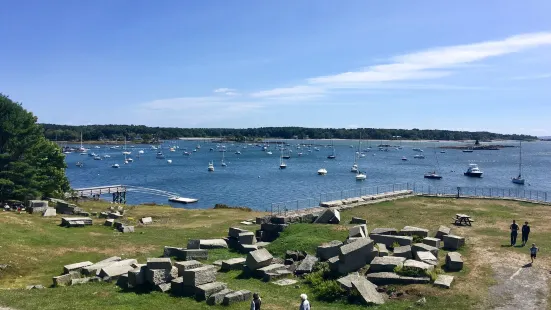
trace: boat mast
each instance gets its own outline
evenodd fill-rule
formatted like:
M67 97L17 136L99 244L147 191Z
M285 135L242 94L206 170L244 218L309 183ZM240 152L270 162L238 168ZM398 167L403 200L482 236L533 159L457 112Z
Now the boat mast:
M520 156L519 161L519 178L522 174L522 142L520 139L519 146L520 144L519 152Z

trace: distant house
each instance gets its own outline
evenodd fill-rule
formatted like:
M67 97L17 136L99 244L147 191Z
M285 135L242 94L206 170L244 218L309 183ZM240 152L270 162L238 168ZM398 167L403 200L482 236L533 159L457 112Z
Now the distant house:
M291 138L296 139L298 139L298 137L299 136L295 135Z

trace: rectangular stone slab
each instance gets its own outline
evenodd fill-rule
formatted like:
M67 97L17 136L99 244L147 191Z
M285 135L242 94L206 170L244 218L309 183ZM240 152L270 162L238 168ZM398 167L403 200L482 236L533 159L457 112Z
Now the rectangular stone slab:
M396 267L402 267L404 262L405 262L406 258L402 257L388 256L384 256L386 257L376 257L371 261L370 265L369 272L393 272Z
M252 294L250 291L246 290L241 290L225 295L223 301L222 305L230 305L237 302L242 302L250 300L252 298Z
M201 285L200 285L196 287L196 291L195 298L198 300L205 300L213 294L214 294L223 290L227 288L227 287L226 283L218 282L213 282Z
M246 260L245 258L232 258L234 259L229 259L222 262L221 270L225 271L234 270L242 270Z
M369 237L377 243L382 243L386 245L388 247L392 247L392 246L395 242L400 246L412 245L413 238L410 236L385 235L383 235L375 234L371 233Z
M409 226L405 226L401 231L400 229L399 235L410 236L417 236L423 238L427 237L428 235L429 230L427 229L417 227Z
M175 250L175 252L177 259L182 260L188 261L191 260L207 260L208 258L208 250L204 249L178 249L180 250Z
M435 247L422 243L416 243L412 245L412 251L415 256L415 254L416 252L421 251L426 251L430 252L436 257L438 257L439 248Z
M430 277L409 277L397 275L396 273L390 272L381 272L379 273L369 273L365 276L369 281L377 285L398 285L421 284L426 284L430 283Z
M454 276L448 275L438 275L438 276L434 283L434 286L449 289L454 279Z
M437 238L427 237L422 240L422 243L432 246L436 248L440 248L440 246L441 240Z
M371 305L381 305L385 303L383 296L377 291L377 286L370 282L364 278L356 279L351 281L353 288L357 290L362 298L366 304Z
M245 245L254 245L256 242L256 238L254 233L252 232L244 232L239 234L239 240L240 244Z
M237 239L239 238L239 234L243 232L245 232L247 231L237 227L232 227L230 228L229 229L228 236L233 238Z
M258 249L260 250L253 251L247 254L246 263L247 267L251 270L256 270L260 268L265 267L271 264L273 257L266 249Z
M66 274L72 271L78 271L88 266L93 265L93 263L89 261L84 261L86 262L82 262L66 265L64 267L64 273Z
M449 252L446 256L446 269L449 271L459 271L463 269L463 262L461 254L457 252Z
M172 262L170 258L147 258L147 265L148 269L171 269L172 267Z
M121 257L113 256L89 266L82 268L81 272L86 275L98 275L101 268L108 266L116 262L121 261Z
M210 265L206 265L201 267L193 269L183 271L182 274L183 281L183 285L188 286L197 286L208 283L216 281L216 273L217 267Z
M195 260L189 260L191 261L176 262L174 265L176 266L178 270L179 276L182 276L183 271L191 269L199 268L200 267L204 265L200 262Z
M314 256L310 255L307 255L305 259L301 261L298 267L296 268L295 273L298 275L309 273L311 273L315 264L318 262L318 258Z
M235 291L232 290L230 289L225 289L221 291L213 294L208 297L207 300L207 304L212 306L213 305L217 305L222 303L224 298L226 295L231 293Z
M333 241L326 243L323 244L317 247L316 254L322 261L328 260L329 258L337 256L340 254L340 248L343 244L342 242L337 240L333 240Z

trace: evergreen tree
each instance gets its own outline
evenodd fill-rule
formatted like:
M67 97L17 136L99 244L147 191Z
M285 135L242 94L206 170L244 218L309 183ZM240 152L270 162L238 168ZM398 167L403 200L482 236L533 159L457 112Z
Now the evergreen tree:
M37 123L37 119L32 113L27 111L18 103L14 102L0 92L0 200L15 199L24 201L44 197L63 197L64 193L69 190L69 183L65 175L66 166L63 155L57 145L44 137L43 128Z

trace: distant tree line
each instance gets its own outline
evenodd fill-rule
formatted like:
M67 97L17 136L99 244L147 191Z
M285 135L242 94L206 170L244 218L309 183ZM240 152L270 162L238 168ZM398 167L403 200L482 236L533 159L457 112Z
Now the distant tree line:
M130 141L140 140L148 142L186 137L223 138L238 141L249 141L260 138L273 139L277 138L286 139L357 139L361 139L404 140L474 140L486 141L499 139L520 140L537 140L535 136L513 134L509 135L486 132L476 132L441 130L401 129L387 129L365 128L352 129L338 128L314 128L292 127L266 127L241 129L219 128L181 128L159 127L149 127L141 125L99 125L77 126L46 124L41 124L44 128L46 137L51 140L70 141L78 141L82 132L82 140L114 140L123 141L125 138Z

